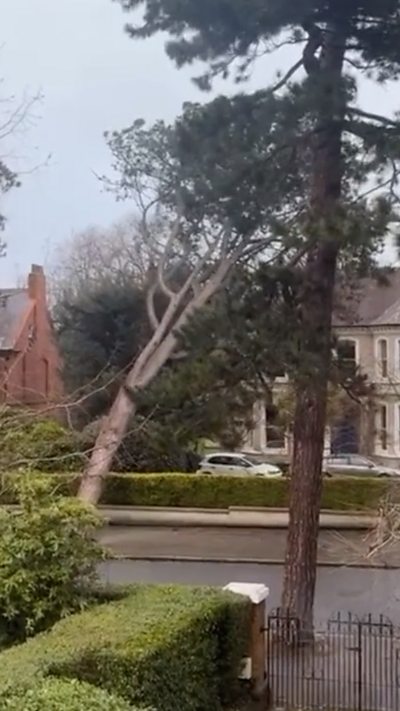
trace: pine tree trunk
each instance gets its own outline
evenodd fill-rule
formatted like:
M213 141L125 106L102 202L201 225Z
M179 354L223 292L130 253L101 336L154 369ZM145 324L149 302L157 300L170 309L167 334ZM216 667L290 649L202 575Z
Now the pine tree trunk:
M297 386L294 422L289 511L289 522L282 606L298 618L304 631L312 631L314 595L315 591L319 518L322 488L322 462L324 442L330 353L330 328L334 279L336 260L336 247L332 245L324 245L314 255L315 262L309 265L309 272L313 271L318 274L318 282L324 273L324 279L318 290L308 294L304 299L310 319L309 328L315 328L313 341L317 350L324 353L324 362L315 365L319 370L312 379L307 373L304 381ZM306 354L305 358L313 358L315 353ZM306 278L311 280L310 272Z
M342 96L342 77L345 39L340 28L332 27L323 37L318 70L314 78L320 93L320 109L314 137L310 211L311 223L321 234L309 254L305 269L302 291L299 298L299 316L301 336L300 348L304 370L299 374L296 386L296 402L293 433L294 438L291 473L288 531L282 606L298 618L301 630L307 633L312 633L317 563L317 548L322 485L322 463L326 415L328 382L331 358L331 327L334 285L338 250L338 208L341 195L342 171L342 122L345 108Z

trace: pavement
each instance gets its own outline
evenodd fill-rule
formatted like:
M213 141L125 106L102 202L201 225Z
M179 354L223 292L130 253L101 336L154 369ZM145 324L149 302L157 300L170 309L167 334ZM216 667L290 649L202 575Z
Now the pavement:
M289 516L287 509L236 507L231 507L224 509L214 509L159 507L134 507L130 506L106 507L98 507L106 520L111 524L121 526L180 526L238 528L287 528ZM372 527L376 521L375 517L369 513L324 511L320 512L320 528L327 529L357 529L364 530Z
M147 526L113 526L105 527L100 531L99 538L114 556L138 560L166 561L170 560L241 563L283 564L286 540L286 530L282 529L199 527ZM320 530L318 545L318 560L320 565L331 566L371 567L400 567L400 545L382 550L380 554L370 558L369 553L370 540L368 531L360 530L324 530Z

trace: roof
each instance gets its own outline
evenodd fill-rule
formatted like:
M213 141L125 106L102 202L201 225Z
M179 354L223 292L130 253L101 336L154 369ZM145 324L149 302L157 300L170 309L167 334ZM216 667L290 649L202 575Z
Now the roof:
M25 315L30 307L31 303L27 289L0 289L0 350L12 350L15 346L16 339L18 335L18 328L23 320Z
M375 278L361 279L357 286L343 291L335 310L334 326L376 326L395 325L400 326L400 268L382 273Z

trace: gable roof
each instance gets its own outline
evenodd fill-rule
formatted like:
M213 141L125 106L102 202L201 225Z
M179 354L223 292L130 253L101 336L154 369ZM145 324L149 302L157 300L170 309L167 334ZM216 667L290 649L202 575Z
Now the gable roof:
M357 286L347 290L336 309L336 313L333 322L335 326L369 326L400 325L400 269L395 269L383 273L380 277L361 279Z
M0 350L14 350L20 327L33 305L32 301L29 297L28 289L0 289Z

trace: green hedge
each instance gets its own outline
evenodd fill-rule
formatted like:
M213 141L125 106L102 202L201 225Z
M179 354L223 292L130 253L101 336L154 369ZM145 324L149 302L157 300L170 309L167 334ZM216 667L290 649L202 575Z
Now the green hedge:
M219 711L234 699L241 660L246 651L249 626L249 603L245 598L209 588L191 588L176 586L137 586L124 598L72 616L56 624L51 630L0 654L0 702L19 691L32 688L48 676L80 680L104 689L134 705L155 707L163 711Z
M33 688L26 691L19 695L13 696L5 700L2 705L2 711L139 711L139 707L133 707L124 700L91 685L74 680L46 679ZM151 711L143 708L140 711Z
M219 476L166 474L162 475L114 475L108 478L102 500L102 504L117 505L214 508L226 508L231 506L256 507L286 507L288 503L288 493L289 483L287 479L273 479ZM322 508L332 510L368 510L376 508L378 502L387 492L391 484L386 480L351 478L327 479L324 484Z
M203 475L191 474L113 474L108 477L101 502L103 505L124 506L223 508L232 506L281 508L287 506L289 481L285 479L273 479ZM390 480L354 477L325 479L323 492L322 507L329 510L374 510L379 500L395 487L400 485ZM54 475L55 485L65 492L76 493L79 482L79 477ZM4 480L0 499L1 503L13 503L15 498Z

